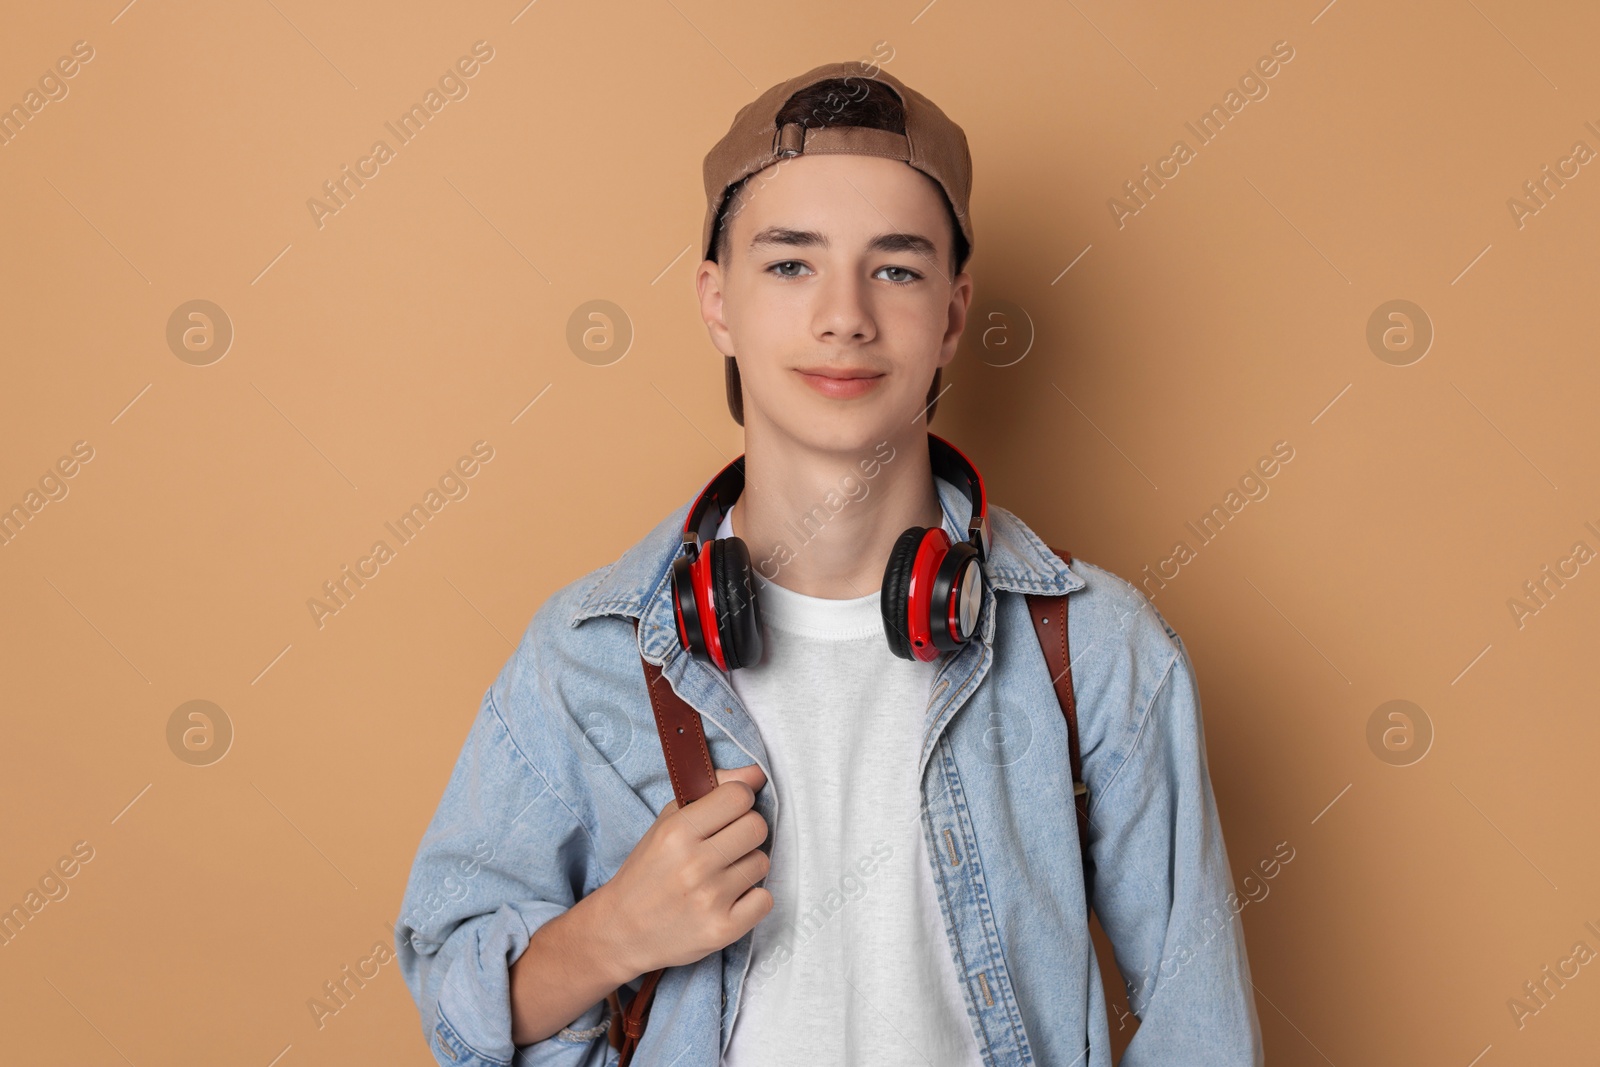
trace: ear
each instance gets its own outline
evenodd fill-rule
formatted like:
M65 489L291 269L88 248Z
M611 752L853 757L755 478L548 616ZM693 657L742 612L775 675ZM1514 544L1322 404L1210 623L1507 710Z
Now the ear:
M714 346L725 356L733 355L731 336L724 319L724 303L723 274L721 268L714 260L704 260L696 272L694 280L701 316Z
M950 301L946 309L946 329L942 338L938 363L941 367L956 358L960 341L966 326L974 288L971 275L964 272L957 275L951 282Z

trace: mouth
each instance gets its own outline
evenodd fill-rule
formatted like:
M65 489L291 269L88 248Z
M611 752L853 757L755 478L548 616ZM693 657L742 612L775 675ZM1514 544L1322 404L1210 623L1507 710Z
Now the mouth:
M847 399L864 395L877 387L886 375L863 368L818 366L809 368L797 368L796 372L809 387L824 396L836 399Z

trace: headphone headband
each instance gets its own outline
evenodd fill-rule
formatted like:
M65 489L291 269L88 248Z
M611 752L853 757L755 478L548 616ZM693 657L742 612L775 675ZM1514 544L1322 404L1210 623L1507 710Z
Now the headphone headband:
M744 453L728 464L707 483L688 512L682 535L683 546L689 560L697 559L702 546L713 539L724 517L742 492L745 482ZM987 562L990 548L986 497L981 474L960 450L943 438L928 432L930 463L934 474L950 482L962 491L972 505L967 540L975 549L981 562Z
M980 562L987 563L990 548L986 496L981 475L968 458L952 443L929 432L930 460L934 473L962 490L971 504L967 541L976 549Z
M686 518L682 536L683 545L690 560L697 559L702 545L713 540L723 518L741 493L744 486L744 455L742 454L727 465L707 483L692 506Z

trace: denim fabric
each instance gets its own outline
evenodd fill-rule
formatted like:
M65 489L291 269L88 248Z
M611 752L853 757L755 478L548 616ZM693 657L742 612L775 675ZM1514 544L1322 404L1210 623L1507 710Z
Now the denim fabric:
M1112 1067L1105 995L1087 928L1089 900L1110 937L1139 1025L1121 1067L1256 1067L1264 1059L1237 901L1208 773L1196 677L1180 638L1135 586L1079 558L1064 565L1018 517L992 503L987 582L975 640L938 660L920 755L923 821L937 893L968 1016L987 1066ZM437 1062L451 1067L608 1065L618 1058L606 1040L604 1001L544 1042L512 1046L508 972L538 927L608 880L673 795L639 661L641 652L701 715L717 767L759 763L769 777L754 806L773 827L783 816L780 792L755 725L724 675L680 649L674 625L669 575L689 500L619 559L558 590L537 610L518 647L486 693L415 859L395 930L399 964ZM737 1010L753 937L749 934L722 950L663 974L635 1061L640 1067L717 1067ZM1065 723L1023 598L1026 593L1070 594L1070 645L1091 822L1089 886L1080 857ZM971 504L950 483L936 479L941 504L965 530Z

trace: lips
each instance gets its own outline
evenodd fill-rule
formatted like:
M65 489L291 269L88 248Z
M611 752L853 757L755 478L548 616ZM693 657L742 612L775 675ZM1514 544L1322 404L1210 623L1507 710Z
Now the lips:
M798 368L800 373L813 376L830 378L838 380L845 380L863 378L880 377L883 373L864 368L817 366L809 368Z
M802 368L795 370L811 388L822 395L834 399L849 399L863 395L872 390L883 380L885 374L862 368L820 366L811 368Z

